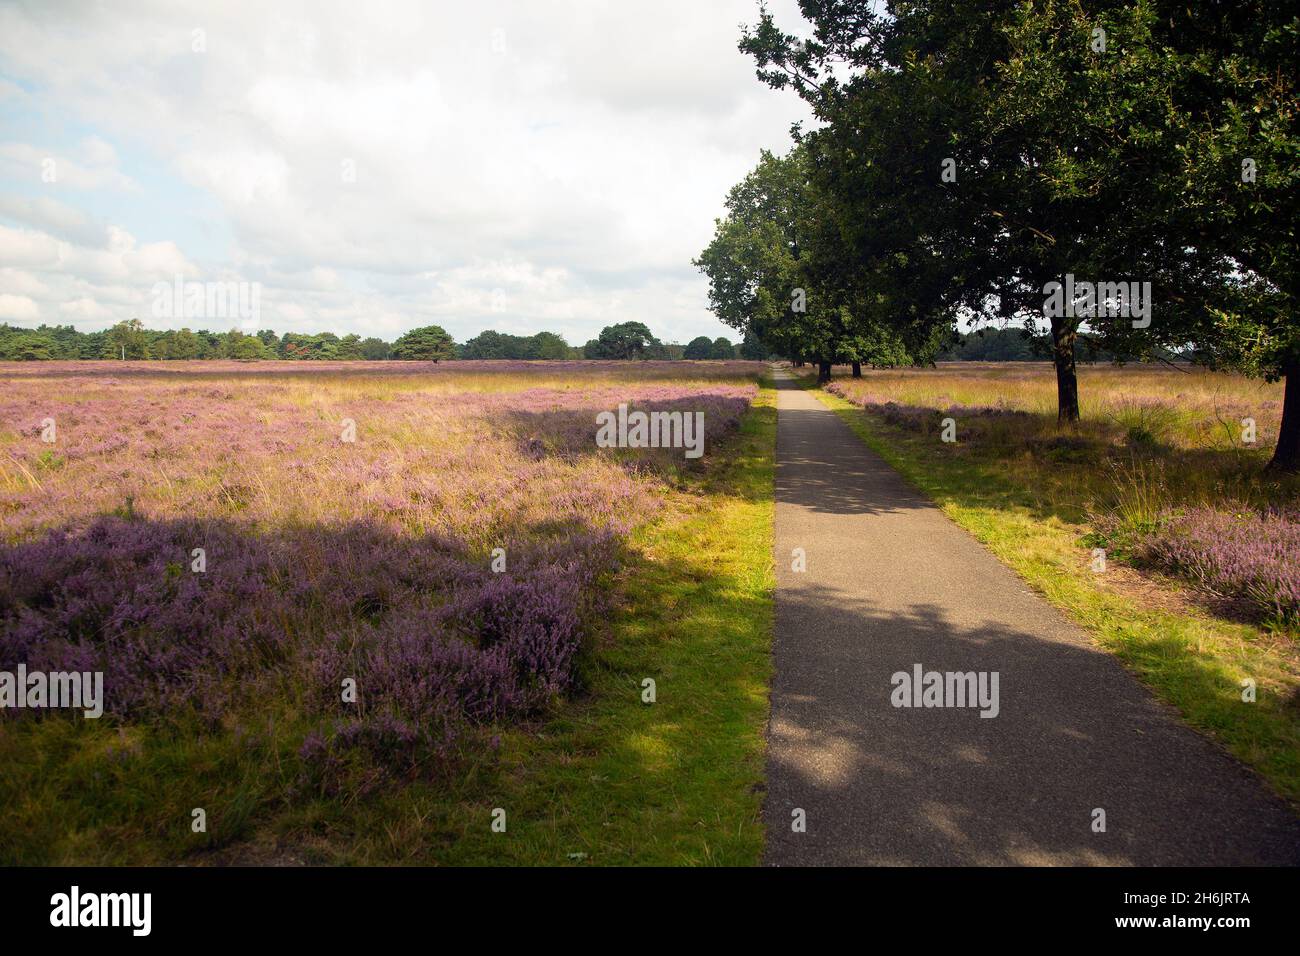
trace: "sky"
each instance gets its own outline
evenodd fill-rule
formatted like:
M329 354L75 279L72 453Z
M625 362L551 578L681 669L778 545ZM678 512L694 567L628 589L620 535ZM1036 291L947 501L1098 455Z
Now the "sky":
M736 334L708 312L706 281L690 263L709 241L727 190L757 163L760 149L787 150L791 124L809 117L797 96L767 89L737 46L742 24L757 21L757 0L453 2L213 2L23 3L0 0L0 322L68 324L89 332L135 316L152 328L263 328L395 338L412 327L438 323L460 342L486 329L523 334L550 329L578 346L612 322L643 321L664 342ZM186 315L160 292L181 282L244 283L246 314ZM768 4L788 30L800 23L793 0ZM256 317L247 314L256 287Z

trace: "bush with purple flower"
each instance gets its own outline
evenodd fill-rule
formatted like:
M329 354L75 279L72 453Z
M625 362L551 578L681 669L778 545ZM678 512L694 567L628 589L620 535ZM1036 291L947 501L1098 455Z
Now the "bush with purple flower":
M1300 511L1279 509L1262 512L1251 510L1227 512L1195 507L1180 513L1167 513L1159 520L1157 529L1146 534L1135 550L1138 559L1184 577L1215 594L1239 601L1260 617L1285 625L1300 623Z

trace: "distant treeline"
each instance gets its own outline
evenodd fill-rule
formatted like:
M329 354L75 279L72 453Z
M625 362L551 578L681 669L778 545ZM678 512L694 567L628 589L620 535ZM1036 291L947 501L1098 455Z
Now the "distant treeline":
M1050 361L1052 357L1052 341L1049 333L1035 334L1020 328L1000 328L988 327L968 333L956 333L952 343L935 354L934 361L974 361L989 362ZM1079 360L1089 362L1114 362L1120 357L1096 346L1089 336L1082 334L1078 340ZM1150 357L1175 361L1190 361L1194 356L1189 352L1180 353L1157 347Z
M70 326L40 326L34 329L0 325L0 360L36 360L155 359L162 360L207 359L255 359L376 360L390 358L394 346L378 338L352 335L286 333L281 336L268 329L250 335L236 330L217 332L205 330L150 330L134 319L101 331L81 332Z
M1034 340L1019 329L1002 329L988 328L969 333L957 333L953 344L935 354L935 361L1040 361L1051 356L1044 342Z
M660 342L643 323L630 322L605 327L597 338L580 347L570 346L560 334L544 331L527 337L487 330L459 345L439 326L427 326L411 330L391 343L379 338L350 334L341 336L328 332L310 334L264 331L150 330L135 318L98 332L81 332L71 326L42 325L34 329L0 324L0 360L21 361L121 359L140 360L264 359L329 361L406 359L441 360L691 359L768 358L767 352L751 339L737 346L724 337L712 339L702 336L686 344Z

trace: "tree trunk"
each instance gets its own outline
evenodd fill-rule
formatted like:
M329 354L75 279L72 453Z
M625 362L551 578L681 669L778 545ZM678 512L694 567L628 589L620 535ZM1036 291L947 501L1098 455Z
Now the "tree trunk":
M1076 327L1064 320L1054 320L1052 325L1053 345L1053 359L1056 373L1058 400L1058 422L1076 423L1080 418L1075 356Z
M818 378L817 380L819 384L831 381L831 362L828 361L818 360Z
M1284 362L1282 369L1285 385L1282 417L1278 439L1274 455L1268 466L1269 471L1292 473L1300 472L1300 359Z
M855 360L852 364L852 378L862 378L862 372L861 363Z

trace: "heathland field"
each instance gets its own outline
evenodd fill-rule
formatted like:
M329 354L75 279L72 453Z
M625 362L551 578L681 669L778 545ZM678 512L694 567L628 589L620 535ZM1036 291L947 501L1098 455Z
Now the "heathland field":
M760 771L768 619L772 408L760 398L759 363L398 363L47 363L5 367L0 401L0 609L0 670L104 672L102 719L8 709L0 726L0 855L6 863L195 861L754 861L759 843L753 787ZM597 448L595 417L624 403L632 409L703 412L706 454L689 460L680 448ZM658 701L644 702L646 679L658 682Z
M0 863L60 863L759 863L764 850L765 728L772 685L774 477L778 415L768 366L743 362L238 362L34 362L0 366L0 671L103 672L102 718L46 708L5 708L0 726ZM1280 420L1280 386L1178 367L1083 368L1081 424L1057 425L1050 366L956 363L931 369L839 371L825 389L801 380L893 466L1197 728L1223 745L1291 803L1300 798L1300 669L1295 639L1300 591L1296 482L1262 472ZM704 414L704 455L676 448L601 447L597 421L620 408ZM848 508L828 486L804 504L830 513Z

